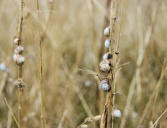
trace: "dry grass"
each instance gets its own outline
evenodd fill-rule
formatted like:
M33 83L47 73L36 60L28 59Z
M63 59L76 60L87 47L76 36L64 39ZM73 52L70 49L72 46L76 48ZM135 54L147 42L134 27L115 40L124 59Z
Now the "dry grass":
M41 126L40 121L40 108L41 104L40 91L40 59L39 42L42 38L42 55L43 77L42 77L44 93L43 99L44 101L46 124L47 128L75 128L86 122L87 128L99 128L100 124L100 120L93 120L96 115L102 115L106 93L101 92L98 87L98 83L96 73L102 54L104 50L102 42L102 32L105 25L104 20L105 15L108 16L108 9L106 9L106 0L52 0L39 0L39 10L37 10L36 0L31 1L25 1L23 15L22 44L24 48L25 63L23 66L23 78L25 85L24 92L22 98L22 106L23 128L36 128ZM114 128L146 128L154 126L163 128L167 128L166 112L167 104L167 85L166 65L167 51L167 18L166 14L167 10L167 1L163 0L118 0L117 17L115 28L115 34L116 42L119 42L119 48L120 54L117 60L118 63L115 75L114 109L119 109L122 113L121 118L115 117L113 120ZM17 89L13 84L17 77L17 67L12 58L14 47L13 42L13 38L17 33L19 18L19 0L1 0L0 3L0 64L4 63L7 70L0 70L0 128L14 128L19 125L18 116L18 108Z

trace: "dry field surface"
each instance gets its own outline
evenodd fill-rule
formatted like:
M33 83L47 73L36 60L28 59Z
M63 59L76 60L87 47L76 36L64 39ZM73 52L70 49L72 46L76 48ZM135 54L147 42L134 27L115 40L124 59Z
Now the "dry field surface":
M0 0L0 128L167 128L167 0ZM108 52L108 56L102 56Z

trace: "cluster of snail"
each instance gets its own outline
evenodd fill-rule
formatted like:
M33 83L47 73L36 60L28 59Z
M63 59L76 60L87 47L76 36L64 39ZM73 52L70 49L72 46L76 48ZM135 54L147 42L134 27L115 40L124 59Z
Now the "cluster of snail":
M15 47L16 46L14 50L14 52L13 59L15 63L16 61L16 64L20 66L23 65L25 60L23 56L22 55L22 54L24 50L24 46L23 48L20 44L19 46L19 40L20 39L16 38L14 40Z
M23 55L22 54L24 50L24 47L19 44L20 41L19 38L15 38L14 41L15 46L13 58L14 62L19 66L22 66L24 63L25 59ZM17 78L19 79L15 81L14 84L14 86L15 84L18 88L23 89L24 85L24 83L21 78Z
M112 54L110 52L106 52L108 53L105 53L102 60L99 65L100 72L102 76L105 76L101 79L100 84L100 89L104 91L110 91L111 87L109 81L109 74L112 68L111 60L112 58ZM105 41L105 48L109 49L109 48L111 44L111 40L109 39L108 39L110 35L110 25L108 28L107 26L104 30L104 36L108 37L107 38ZM107 51L109 51L108 49Z

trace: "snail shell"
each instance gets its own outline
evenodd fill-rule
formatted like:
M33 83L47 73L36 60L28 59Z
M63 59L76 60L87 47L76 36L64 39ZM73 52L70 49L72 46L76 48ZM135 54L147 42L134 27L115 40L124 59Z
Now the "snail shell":
M104 54L103 58L104 60L107 59L108 59L108 60L112 58L112 54L111 54L108 52Z
M108 37L110 34L110 26L109 26L105 28L104 31L104 35Z
M13 60L15 61L17 65L23 65L25 60L25 59L22 55L16 54L13 55Z
M17 46L14 51L16 55L17 54L21 54L24 50L24 47L20 46Z
M104 91L109 91L111 88L107 79L105 79L101 81L100 84L100 89Z
M111 41L108 39L106 39L105 42L105 47L108 49L110 47Z
M99 67L100 65L100 70L103 72L108 72L110 69L110 61L106 59L105 59L101 61Z

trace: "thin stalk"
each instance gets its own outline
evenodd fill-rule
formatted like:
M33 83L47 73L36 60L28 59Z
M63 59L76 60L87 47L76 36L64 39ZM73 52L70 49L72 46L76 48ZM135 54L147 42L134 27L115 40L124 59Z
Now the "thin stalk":
M9 111L11 114L17 126L18 128L19 126L19 124L16 118L16 117L13 112L11 107L8 102L6 98L4 98L4 101L6 105L9 110Z
M88 127L88 124L98 121L101 119L101 115L95 115L97 116L87 117L82 124L77 127L78 128L83 128Z
M110 10L111 0L106 0L106 6L105 4L106 13L104 17L104 21L103 25L102 34L103 35L104 31L105 27L106 28L110 21L109 22L109 18ZM105 92L99 91L99 112L102 113L103 109L103 105L105 101L104 100L104 93ZM105 39L104 36L103 36L101 38L101 43L100 50L98 58L99 60L101 58L104 52L104 43Z
M115 31L116 17L117 13L116 15L117 11L116 9L117 3L116 5L116 0L113 0L113 3L111 5L110 24L111 31L110 34L110 39L112 44L110 45L109 52L113 55L113 59L111 59L111 63L113 66L113 68L110 73L110 79L111 91L109 93L111 94L108 94L110 99L108 100L111 100L106 102L109 102L109 117L111 112L112 115L111 116L111 127L113 128L114 126L113 119L114 119L113 115L114 101L115 85L114 86L115 80L115 72L116 58L115 54L116 48Z
M115 70L114 72L115 56L115 29L116 13L116 1L114 0L111 3L111 7L110 28L110 36L111 44L109 50L109 52L113 55L113 59L111 59L111 65L113 65L113 66L110 72L110 76L109 81L111 88L111 90L107 93L104 109L101 120L100 128L107 128L108 124L108 120L110 116L110 113L112 113L113 109L114 92L114 88L113 86L114 82L114 78ZM113 115L111 118L111 124L112 128L113 128Z
M105 7L106 11L106 13L104 17L104 21L103 25L102 34L103 35L104 31L104 30L110 22L110 18L109 20L110 14L110 10L111 0L107 0L106 3ZM98 58L100 60L104 52L104 43L105 39L104 36L103 36L101 38L101 44L100 48L99 52L100 50Z
M18 88L18 120L19 128L22 128L23 127L23 123L22 110L22 104L23 92L23 88ZM23 19L23 15L24 1L22 0L20 0L20 7L19 11L20 13L19 17L18 30L18 40L19 38L18 46L21 45L22 45L22 33ZM19 65L18 68L18 80L22 80L22 65Z
M111 54L115 54L115 52L118 52L118 53L116 57L115 56L113 64L114 66L114 71L115 69L114 74L114 78L113 83L112 87L113 85L113 89L112 91L114 92L112 93L115 94L116 91L116 84L118 73L115 73L118 71L116 71L118 68L119 62L119 51L118 51L119 49L120 40L122 25L123 22L122 21L123 13L125 5L125 0L122 0L121 3L122 7L121 8L120 20L118 34L117 40L115 40L115 44L114 44L115 46L114 51L109 51L114 53ZM115 14L112 15L114 16L115 15L117 16L118 11L117 7L118 9L118 6L116 2L115 5ZM110 119L111 125L112 128L114 127L113 118L113 112ZM113 104L113 107L111 108L114 108L115 100L115 95L114 95L113 95L112 100ZM114 33L113 36L111 39L114 38ZM114 23L115 25L115 21L113 21ZM117 19L112 19L115 20ZM113 18L115 17L111 17ZM113 26L115 26L114 24Z
M43 82L43 61L42 46L42 38L40 38L39 47L40 52L39 50L40 54L40 79L39 77L40 85L40 93L41 107L41 118L40 116L41 120L41 128L46 128L46 122L45 113L44 98L44 90L43 85L44 87ZM38 19L39 17L39 4L38 0L37 1L37 5L38 15Z
M124 13L126 4L126 0L122 0L121 2L122 4L120 18L120 22L119 27L118 38L117 42L116 49L118 52L120 42L121 32L123 22L121 21L123 21L122 18L124 17Z
M146 34L144 40L143 39L144 43L143 51L142 53L138 55L137 62L137 64L135 64L139 67L140 67L144 60L144 56L146 51L147 46L148 48L149 43L151 43L153 32L154 34L154 29L157 21L157 17L158 15L159 9L155 10L156 12L155 17L154 15L153 20L151 24L151 25L148 26ZM128 111L131 105L132 99L135 93L136 81L137 71L137 67L136 70L134 77L132 79L129 89L127 98L125 108L124 106L124 110L120 126L120 128L124 128L126 124L127 119L129 112L130 111ZM159 1L158 6L159 8L161 4L160 4L161 2ZM140 120L144 120L142 119L140 118Z
M156 128L160 119L165 115L166 112L167 114L167 107L163 112L158 118L153 125L153 128L155 127Z
M42 50L43 46L42 47L44 39L46 35L46 34L45 30L47 29L50 17L51 17L51 14L49 14L49 17L46 24L46 28L40 33L39 31L40 41L39 40L40 55L40 92L41 108L41 128L46 128L46 113L45 115L46 111L45 108L44 95L44 91L43 76L43 48ZM39 17L39 1L37 0L37 5L38 15L38 19ZM51 10L53 7L53 6L51 6ZM53 5L53 3L51 4Z
M42 49L42 42L40 39L40 93L41 107L41 128L46 128L46 123L45 112L44 99L44 95L43 80L43 61L42 56L43 58Z
M156 100L159 93L159 90L162 83L162 81L167 71L167 64L165 60L163 66L161 70L161 74L159 79L152 93L152 94L149 99L147 105L146 103L146 107L145 107L140 119L138 124L137 127L137 128L141 128L140 127L144 120L146 116L148 116L152 110L152 107L150 106L154 105Z

